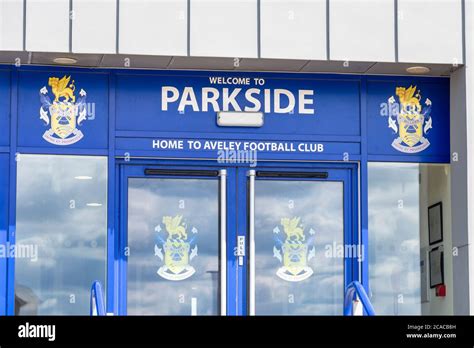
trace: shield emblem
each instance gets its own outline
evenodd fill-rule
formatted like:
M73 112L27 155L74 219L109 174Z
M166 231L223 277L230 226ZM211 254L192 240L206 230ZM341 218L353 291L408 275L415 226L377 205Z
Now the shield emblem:
M300 244L284 242L283 247L283 264L285 268L286 266L287 271L294 275L297 275L303 271L307 266L307 248L308 250L307 244Z
M423 118L418 114L401 114L399 118L399 131L400 137L403 141L406 144L410 147L412 147L419 143L423 136L422 125L423 127Z
M388 127L392 129L398 136L392 143L392 147L401 152L411 154L420 152L427 148L430 144L429 140L425 136L428 130L432 128L432 119L430 115L432 104L427 97L422 105L421 95L421 91L415 86L410 85L410 87L396 87L396 94L399 98L398 104L393 96L388 99L388 103L391 107L388 119Z
M164 245L164 249L165 253L164 258L165 258L164 262L168 269L175 274L179 274L187 268L189 263L189 256L190 244L186 242L182 241L174 241L168 240Z
M182 215L173 216L163 216L162 220L165 227L164 231L160 224L155 227L155 231L158 232L158 242L155 246L155 254L164 264L158 269L157 274L163 278L168 280L177 281L187 279L195 273L194 267L189 264L198 254L198 247L196 243L196 235L199 231L194 227L191 228L192 237L186 232L187 224L182 221ZM167 235L166 240L163 236L163 234Z
M49 109L51 117L51 128L54 133L63 140L72 134L76 128L76 119L75 108L74 104L68 103L59 102L54 102Z
M307 279L313 274L313 269L307 264L311 259L315 257L315 253L314 238L306 239L303 224L300 224L300 217L295 217L291 218L282 218L280 221L285 233L284 241L280 236L280 229L278 226L273 229L274 237L277 244L273 248L273 256L279 260L282 266L278 268L276 275L282 279L291 282L298 282ZM310 236L314 236L315 232L311 227L309 231Z

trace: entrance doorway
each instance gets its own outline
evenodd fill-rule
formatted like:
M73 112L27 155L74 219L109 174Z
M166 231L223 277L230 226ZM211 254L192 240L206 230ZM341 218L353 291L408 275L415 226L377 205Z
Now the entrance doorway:
M344 286L358 278L359 258L347 251L358 250L357 217L356 165L343 165L305 164L297 165L267 164L256 167L203 165L198 163L164 165L160 164L120 164L118 179L120 211L117 245L119 266L117 286L119 314L144 315L343 315Z

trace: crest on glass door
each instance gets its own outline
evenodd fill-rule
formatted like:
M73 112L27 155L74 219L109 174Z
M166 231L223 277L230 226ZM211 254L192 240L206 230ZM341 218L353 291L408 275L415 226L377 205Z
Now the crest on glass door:
M195 268L189 263L198 255L197 236L198 232L197 228L193 227L188 231L187 225L183 220L183 215L177 215L175 216L163 216L162 223L156 226L155 230L158 234L156 243L154 248L155 254L162 263L157 272L158 275L165 279L175 281L187 279L195 273Z
M294 217L292 218L282 218L279 225L273 229L275 244L273 248L273 256L279 260L282 265L276 272L277 276L284 280L292 282L298 282L309 278L313 273L313 269L308 265L308 261L315 257L315 253L314 238L315 232L313 228L309 228L306 234L304 226L300 222L300 217Z

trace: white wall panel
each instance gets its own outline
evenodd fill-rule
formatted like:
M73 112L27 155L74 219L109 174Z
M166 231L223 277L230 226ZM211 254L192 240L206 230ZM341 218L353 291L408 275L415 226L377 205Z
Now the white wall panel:
M450 63L462 63L462 13L461 0L431 0L428 2L424 0L399 0L398 5L399 14L398 19L399 33L398 37L399 49L399 62Z
M23 49L23 0L0 0L0 50L13 51Z
M196 56L239 57L258 57L257 36L257 0L191 0L191 28L190 47L191 55Z
M330 60L370 61L391 62L395 61L394 6L394 0L330 0Z
M116 49L116 8L117 4L116 0L73 0L72 41L72 51L76 53L115 53Z
M187 0L120 0L119 19L119 53L124 54L177 55L187 55Z
M310 59L320 60L327 59L326 44L326 0L261 0L261 57L267 58Z
M55 52L69 52L69 1L65 0L27 0L26 19L26 49L30 51Z

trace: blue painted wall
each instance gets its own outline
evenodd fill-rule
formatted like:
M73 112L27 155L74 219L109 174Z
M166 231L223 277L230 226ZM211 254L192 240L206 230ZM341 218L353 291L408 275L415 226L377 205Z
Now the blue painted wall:
M212 72L207 76L187 76L180 73L173 75L140 75L136 76L124 75L117 76L117 130L151 131L156 130L167 132L186 132L196 138L196 133L253 133L259 136L270 134L282 134L315 135L360 135L359 124L359 80L329 80L322 78L300 79L293 75L229 74ZM215 88L219 93L218 105L222 109L222 94L224 89L228 89L229 93L237 88L241 88L237 95L236 100L241 109L255 105L245 98L246 90L257 89L260 93L254 95L264 109L265 89L270 91L270 112L265 114L265 123L263 127L254 129L219 127L216 122L216 111L208 104L208 111L202 111L202 88ZM296 101L296 109L293 114L279 114L274 112L274 89L290 90L297 100L299 90L314 91L313 96L307 96L308 102L313 102L312 106L306 105L305 109L311 110L315 114L298 114L298 101ZM199 111L193 111L192 106L186 106L181 114L178 110L178 102L169 103L167 112L161 110L162 86L176 87L182 94L185 87L193 87ZM210 77L252 77L250 85L215 85L210 82ZM266 81L263 86L252 82L256 76ZM288 98L282 95L281 100L282 107L288 106ZM235 107L229 105L229 111L235 111Z
M107 149L115 149L115 155L179 157L217 157L216 150L193 149L185 142L184 148L171 150L153 147L153 140L160 139L248 141L253 142L287 142L324 145L324 151L262 151L260 159L342 160L346 153L354 160L360 160L361 144L366 142L369 160L432 162L449 162L449 79L443 78L374 77L310 74L298 74L160 71L105 71L101 70L27 67L18 71L18 147L23 152L79 153L106 154ZM76 128L83 133L83 138L74 144L64 146L48 143L42 136L51 127L40 119L40 90L45 86L53 97L48 81L50 77L62 77L66 75L74 80L76 96L81 89L87 92L87 119ZM416 86L422 106L430 98L432 127L424 135L430 145L422 151L407 153L395 149L391 144L399 135L389 127L388 117L381 114L382 107L393 95L397 103L396 88ZM208 111L203 111L202 88L213 89L220 95L216 100L218 109L224 109L223 94L236 93L235 102L228 103L230 112L239 108L254 107L257 102L262 110L268 108L263 126L259 128L221 127L217 125L214 104L208 102ZM7 70L0 73L0 146L8 144L8 128L9 74ZM292 112L280 113L275 112L275 90L282 90L295 96L295 107ZM243 78L250 82L233 85L212 83L211 78ZM114 91L114 114L109 113L111 86ZM281 108L287 107L290 99L285 94L281 98ZM163 93L163 87L175 88L178 93L175 97L168 91ZM177 109L184 94L187 102L181 111ZM164 107L163 96L168 96L168 103ZM301 114L302 109L312 113ZM311 93L301 97L301 93ZM298 101L305 99L304 105Z
M8 199L9 189L8 191L9 183L9 158L8 154L0 153L0 246L8 246L7 242L8 240ZM6 310L7 272L7 262L6 255L0 255L0 315L6 315Z
M9 133L10 125L10 88L11 82L10 75L10 71L6 70L0 70L0 146L8 146L9 142L10 132Z
M85 135L82 139L76 143L67 146L68 148L87 149L93 148L98 149L106 149L108 146L108 138L107 134L108 122L108 75L99 73L87 73L77 72L71 73L67 72L61 73L54 71L20 71L19 76L18 115L18 147L46 147L53 148L58 146L49 143L42 138L45 131L51 127L42 120L40 120L40 91L45 85L48 89L48 83L49 77L56 77L61 78L65 75L70 75L75 84L76 88L75 94L77 98L82 88L87 94L87 102L90 103L90 114L82 124L77 127Z
M368 134L367 138L369 155L375 155L392 156L420 156L428 160L437 157L449 162L450 144L450 130L449 113L450 109L449 100L449 80L437 80L439 79L428 80L385 78L369 79L367 83L368 108L367 106L368 126ZM430 115L432 119L432 128L428 129L424 136L429 142L429 146L421 152L405 155L390 145L397 136L393 129L388 127L388 115L381 115L381 110L388 104L388 100L392 95L397 102L396 87L407 87L416 86L419 92L420 104L425 108L427 107L426 102L431 103L431 110Z

